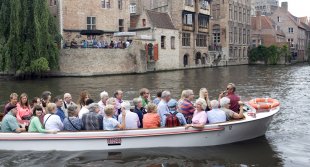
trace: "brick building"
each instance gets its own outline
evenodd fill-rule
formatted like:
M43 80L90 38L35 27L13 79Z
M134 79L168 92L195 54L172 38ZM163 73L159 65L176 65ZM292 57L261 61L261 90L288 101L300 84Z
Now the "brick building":
M216 50L220 49L222 52L222 60L228 64L226 65L248 64L248 53L251 40L250 34L251 32L251 0L231 0L227 1L219 0L213 0L212 5L212 18L210 27L211 45L211 49Z
M290 48L292 52L293 58L298 61L303 61L307 60L306 52L308 47L307 46L308 37L307 32L307 28L303 23L302 25L301 19L292 15L288 10L288 3L286 2L282 2L281 7L278 8L270 17L278 26L285 33L287 41L290 44Z
M54 16L58 18L60 27L60 31L65 41L70 41L73 39L80 41L88 37L85 35L80 35L81 30L100 30L105 33L99 37L103 40L110 40L114 32L120 32L127 31L130 23L129 0L70 0L49 0L48 3L50 6L50 10Z
M270 19L270 18L266 16L262 16L260 11L258 11L256 16L251 18L251 25L252 30L251 37L252 44L251 42L252 47L256 47L260 45L263 45L268 47L272 45L281 45L288 42L286 42L285 34L281 31L279 26L275 24L275 22Z
M252 0L252 6L254 10L253 12L254 16L256 12L260 11L262 15L268 15L268 16L274 13L274 11L278 8L279 4L279 1L277 0Z

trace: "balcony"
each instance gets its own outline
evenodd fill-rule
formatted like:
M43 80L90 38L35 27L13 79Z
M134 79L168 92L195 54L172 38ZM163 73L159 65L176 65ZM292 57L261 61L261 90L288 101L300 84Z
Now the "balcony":
M183 24L182 27L183 30L188 31L194 31L194 26L192 25Z
M211 44L210 46L209 44L208 50L211 51L216 51L221 52L222 50L222 46L219 44Z

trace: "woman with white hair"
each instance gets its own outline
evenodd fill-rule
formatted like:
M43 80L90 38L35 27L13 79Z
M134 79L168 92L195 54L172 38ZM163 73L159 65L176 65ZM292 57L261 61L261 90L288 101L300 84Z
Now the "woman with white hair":
M115 113L114 111L113 119L114 117L117 121L118 115L118 111L117 104L116 100L118 99L112 97L110 98L108 98L106 102L107 105L113 105L114 107Z
M226 120L226 116L225 112L221 110L217 107L219 107L219 102L217 100L213 100L210 102L212 110L208 111L207 114L208 121L211 125L211 123L216 123L225 122Z
M103 116L98 114L100 110L99 105L97 103L93 103L88 106L89 113L84 114L82 117L83 129L86 130L102 130L103 128Z
M143 126L143 115L146 114L145 108L143 107L142 100L141 98L135 98L134 97L133 102L135 108L134 109L134 113L136 113L137 114L139 118L140 124L139 128L142 128Z
M199 92L199 98L204 99L206 101L207 105L206 110L204 111L209 111L211 109L210 105L211 107L210 103L208 91L206 88L201 88Z
M242 103L239 103L240 106L239 111L241 112L237 113L235 112L228 108L230 108L230 99L228 97L224 97L220 99L220 103L221 109L222 110L224 111L226 115L227 121L234 119L240 119L244 118L243 111L243 107Z
M49 113L44 116L44 121L43 128L45 128L47 130L55 131L59 131L63 130L63 124L59 116L55 114L57 109L57 107L55 103L48 103L47 106L47 112Z
M192 124L189 124L185 125L185 129L188 129L190 127L199 128L203 128L207 121L207 115L205 111L205 110L207 106L207 104L205 100L200 98L198 100L197 98L195 105L196 109L193 116L192 120Z
M100 110L99 114L103 116L104 116L104 109L107 104L106 103L109 98L108 92L104 91L100 93L100 99L102 99L98 102L99 108L100 106Z

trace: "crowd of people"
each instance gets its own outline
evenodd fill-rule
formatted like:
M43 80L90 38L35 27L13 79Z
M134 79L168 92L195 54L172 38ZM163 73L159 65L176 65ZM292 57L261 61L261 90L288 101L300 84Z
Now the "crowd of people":
M2 132L14 132L18 133L23 132L57 133L59 131L104 130L108 131L117 130L147 128L154 128L184 126L186 130L190 127L199 129L203 128L207 124L218 123L228 121L234 119L244 119L242 103L239 96L235 94L236 88L233 83L229 83L226 90L220 93L218 100L209 100L208 90L202 87L199 92L199 98L195 100L194 91L189 89L182 91L181 97L178 101L171 98L171 92L166 90L158 92L156 97L152 102L150 92L147 88L142 88L139 92L139 97L132 99L133 106L129 101L123 100L123 90L116 90L111 98L106 91L100 92L100 102L95 102L87 91L82 91L76 104L74 103L70 93L65 93L63 97L54 97L52 101L52 93L48 91L43 92L40 98L36 96L30 103L26 93L22 93L19 97L16 93L11 93L9 102L5 105L4 110L5 115L2 121L1 128Z
M114 49L119 48L124 49L129 47L131 43L130 42L129 40L125 41L112 40L108 42L109 41L104 40L100 40L92 39L82 40L79 45L78 42L74 39L73 38L69 44L69 41L65 43L64 49L65 48L69 47L72 48L116 48Z

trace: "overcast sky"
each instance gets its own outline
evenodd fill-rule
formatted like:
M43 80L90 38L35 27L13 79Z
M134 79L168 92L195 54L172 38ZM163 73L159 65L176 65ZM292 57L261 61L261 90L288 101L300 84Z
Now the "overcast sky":
M298 17L301 17L306 16L310 17L310 9L309 11L310 4L310 0L280 0L279 3L280 1L280 5L281 7L281 2L285 2L286 1L288 2L289 10L292 14Z

